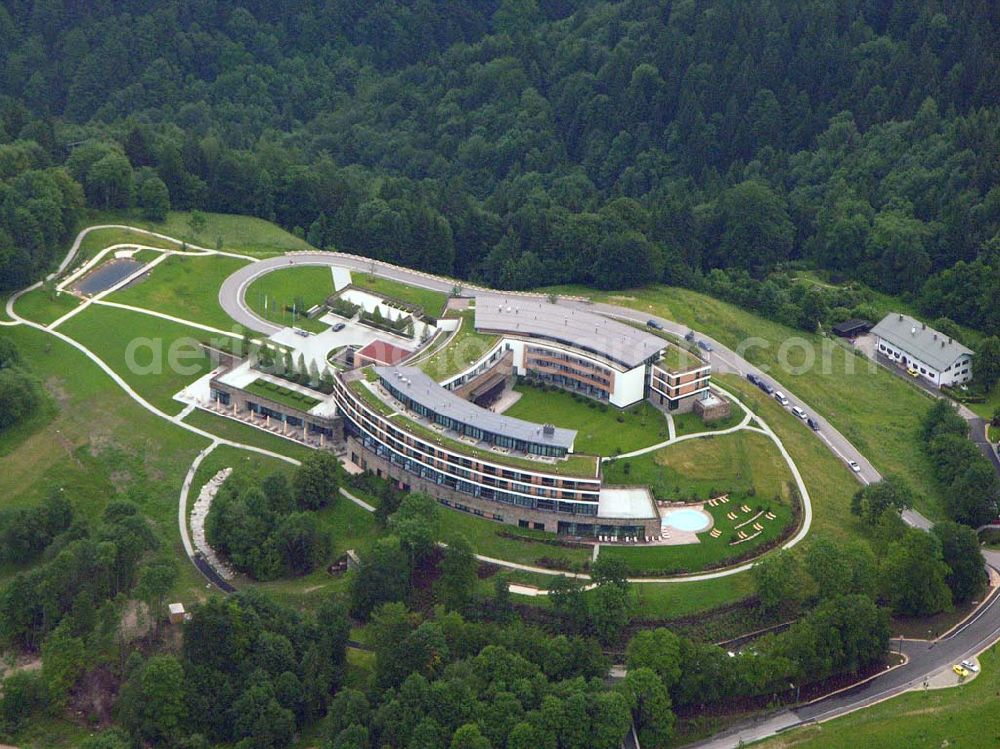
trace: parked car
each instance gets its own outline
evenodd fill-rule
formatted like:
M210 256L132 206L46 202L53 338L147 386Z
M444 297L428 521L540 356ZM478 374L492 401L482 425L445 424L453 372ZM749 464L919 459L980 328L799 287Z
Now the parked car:
M713 348L711 344L704 340L699 340L697 345L703 350L707 352L712 352Z
M912 367L908 367L907 372L910 376L915 378L919 376L919 374L920 374L918 370Z
M788 406L789 402L788 398L780 391L776 391L773 396L777 402L783 406Z
M694 342L695 340L695 334L693 331L689 331L684 337L686 341L690 342Z
M965 678L969 676L970 672L960 664L957 664L952 667L953 672L961 678Z
M646 322L648 327L657 330L663 330L663 326L655 320L651 319Z
M293 328L295 334L304 337L308 337L312 334L308 331L304 330L300 328Z
M856 473L860 473L861 469L860 465L855 461L849 459L847 462L851 470Z
M968 671L972 673L979 673L979 666L974 662L970 660L963 660L960 665Z
M767 394L772 395L775 391L774 387L764 380L760 379L757 384L759 388Z
M756 375L752 373L748 373L746 376L747 380L753 384L759 386L760 380Z
M812 417L808 417L807 422L808 426L814 431L819 432L820 430L820 426L819 422Z
M346 327L346 324L342 322L337 322L332 328L333 332L338 332L342 330Z
M797 406L793 406L790 411L797 417L804 420L807 419L807 415L805 411L801 407Z

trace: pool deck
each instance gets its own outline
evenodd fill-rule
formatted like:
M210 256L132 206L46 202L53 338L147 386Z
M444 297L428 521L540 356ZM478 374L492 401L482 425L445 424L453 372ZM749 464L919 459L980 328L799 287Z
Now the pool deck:
M710 532L714 525L714 516L704 509L703 503L689 504L661 509L661 513L663 533L660 540L651 542L647 545L659 545L663 546L674 545L683 545L700 543L699 534ZM695 510L708 518L708 524L697 532L682 530L669 525L666 521L673 512Z

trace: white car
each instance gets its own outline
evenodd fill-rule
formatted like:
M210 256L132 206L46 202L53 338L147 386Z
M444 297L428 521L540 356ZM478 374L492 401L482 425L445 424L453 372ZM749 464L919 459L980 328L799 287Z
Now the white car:
M967 670L973 673L979 673L979 666L971 660L963 660L960 665Z
M788 406L789 402L788 398L780 391L776 391L773 396L777 402L783 406Z
M861 467L856 461L850 460L847 461L848 465L853 472L857 473L861 473Z
M797 406L793 406L790 411L797 417L804 420L807 418L806 412L801 408Z

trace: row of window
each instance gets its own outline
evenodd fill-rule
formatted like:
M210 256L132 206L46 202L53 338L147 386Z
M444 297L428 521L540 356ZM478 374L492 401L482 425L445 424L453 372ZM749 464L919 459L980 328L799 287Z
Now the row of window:
M967 360L957 366L964 366L964 369L958 370L953 374L953 379L968 379L969 367L969 363ZM887 346L883 343L879 343L879 350L886 354L898 359L902 358L902 354ZM914 361L910 361L910 365L918 370L921 374L933 377L938 376L935 372L929 371L923 366L918 364ZM943 371L947 372L951 370L951 365Z
M299 428L303 427L304 422L301 418L272 409L252 401L247 400L246 409L250 412L263 417L269 417L274 420L285 423L292 427ZM328 438L333 438L335 434L333 428L308 421L306 425L306 432L313 434L322 435ZM212 388L211 392L212 398L225 407L231 405L231 397L230 393Z
M510 344L506 345L497 349L485 359L480 362L475 368L467 373L448 382L445 387L450 390L455 390L474 379L480 375L492 366L506 354L510 349Z
M436 412L414 400L394 386L390 380L382 378L381 383L398 402L402 403L404 407L441 426L463 436L503 448L540 456L560 458L565 456L567 452L566 448L549 444L537 443L487 431L473 424L467 423Z
M651 390L671 400L689 396L709 388L709 380L706 376L704 380L693 383L687 383L682 386L665 386L660 382L655 379L651 381Z
M543 474L521 472L486 464L480 464L465 456L456 455L423 442L379 416L371 413L338 378L333 394L347 423L359 437L368 437L402 459L409 459L416 465L425 466L443 473L455 481L467 481L482 488L497 492L506 491L515 496L541 497L559 500L571 499L577 501L597 504L600 488L600 480L557 478ZM503 476L505 481L498 480L497 475ZM544 482L544 487L537 482Z
M358 429L348 421L347 430L360 439L365 448L407 472L443 487L463 493L473 497L501 503L522 508L578 515L597 515L597 502L585 503L532 497L491 488L470 481L462 480L424 464L401 455Z
M525 361L524 365L526 369L539 369L571 374L591 382L598 386L609 390L613 387L614 373L609 369L589 360L562 353L527 346L525 353Z
M557 526L557 534L583 537L612 536L625 536L642 537L646 534L643 526L628 525L616 526L603 524L583 523L559 520Z
M598 400L608 400L610 396L610 392L600 388L592 386L578 379L561 375L551 374L541 370L530 370L533 378L555 385L563 389L578 392Z

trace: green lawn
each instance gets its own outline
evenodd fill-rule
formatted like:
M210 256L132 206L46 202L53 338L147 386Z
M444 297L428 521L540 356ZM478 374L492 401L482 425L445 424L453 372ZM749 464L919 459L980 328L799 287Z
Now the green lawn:
M20 749L76 749L88 738L96 733L77 723L41 713L32 716L22 730L10 737Z
M184 419L186 423L228 440L261 448L299 460L311 453L312 449L267 431L215 414L197 408Z
M675 432L677 436L703 432L724 430L739 424L745 416L744 410L731 401L731 413L729 417L707 424L693 411L673 414Z
M307 411L321 402L320 400L262 379L257 379L244 388L247 392L267 398L297 410Z
M453 338L420 365L421 369L428 375L438 381L442 381L460 373L478 361L490 351L500 341L498 336L476 332L474 324L474 312L470 310L460 313L460 326Z
M109 228L102 228L89 232L82 241L75 259L69 270L81 266L83 261L91 259L102 250L113 245L124 244L132 244L165 249L180 249L180 238L176 242L151 236L142 232L129 229ZM111 215L107 221L101 219L95 220L89 220L80 226L81 231L88 226L106 223L123 223L121 216ZM136 222L129 220L124 222L138 226Z
M716 378L720 385L732 392L755 413L760 414L780 439L799 469L811 498L814 513L811 533L822 534L839 541L855 538L865 538L858 520L850 513L850 499L861 486L844 462L834 455L826 446L803 422L743 378L735 375L721 375Z
M607 484L649 486L657 498L671 501L709 499L713 494L729 492L743 494L752 493L764 501L785 493L785 485L791 478L791 472L774 443L767 436L742 430L734 433L686 440L638 457L624 458L605 464L604 477Z
M718 538L712 538L709 533L698 534L699 544L648 547L603 545L600 552L601 557L620 559L628 566L631 575L653 577L702 571L710 567L723 566L727 561L738 557L744 558L755 550L779 538L792 522L792 513L789 505L764 498L733 494L729 503L712 508L706 505L704 509L715 517L715 528L724 531ZM750 541L736 545L731 544L737 537L736 525L744 523L758 514L761 510L770 511L775 515L774 521L761 517L758 521L764 528L760 535ZM748 535L755 533L751 523L740 529ZM744 514L739 508L744 503L752 510ZM739 517L731 521L726 514L734 511Z
M154 268L150 275L140 282L106 297L110 301L127 304L168 314L224 330L237 329L236 324L222 308L218 301L219 288L227 277L247 263L243 260L222 256L201 256L189 257L173 254Z
M517 466L535 470L543 470L558 475L592 478L597 476L598 457L579 454L551 462L542 462L526 458L501 455L468 444L459 440L443 436L438 432L416 421L401 413L396 412L360 381L356 380L349 384L352 390L374 410L381 414L392 417L401 427L430 442L480 460L499 461L511 466Z
M993 414L1000 408L1000 383L998 383L989 394L985 402L981 403L966 403L967 407L979 416L987 420L991 419Z
M138 393L165 412L176 415L184 405L172 399L175 394L210 370L212 366L211 360L196 344L206 335L201 331L168 321L125 310L108 307L91 306L59 327L59 331L84 344L130 384Z
M465 537L479 554L507 561L536 566L546 566L540 562L545 559L558 561L560 570L583 571L586 563L590 560L592 552L590 547L567 547L543 543L543 539L555 540L554 534L517 527L482 518L442 506L439 511L441 540L446 542L460 535ZM504 507L500 505L497 512L504 513Z
M15 304L15 312L25 318L46 325L50 324L81 304L83 301L69 293L39 288L31 291L21 296Z
M752 579L746 574L737 574L706 581L677 582L668 584L638 583L633 585L637 598L635 617L642 620L659 620L693 615L738 601L751 595L753 591Z
M294 326L320 333L328 327L319 321L309 319L304 315L313 305L322 304L333 292L333 277L330 267L314 266L295 266L270 272L251 283L247 289L245 298L248 306L263 318L285 326ZM295 313L290 309L295 305Z
M275 224L256 217L202 212L205 222L204 227L196 231L192 229L189 212L171 211L164 222L149 222L136 212L118 211L97 214L89 223L119 223L146 229L172 237L178 240L214 249L221 237L223 250L265 256L291 251L304 251L314 249L304 240L296 237ZM157 246L154 241L143 240L143 244Z
M674 372L678 372L703 366L704 362L700 359L677 345L670 345L665 349L660 365L669 371Z
M969 683L955 688L910 692L834 720L786 732L777 737L751 745L760 749L853 749L857 747L878 747L882 749L906 749L950 747L1000 747L1000 713L997 709L997 696L1000 692L1000 652L995 645L981 656L982 673Z
M515 388L521 395L517 402L505 411L506 415L542 424L550 423L560 427L577 430L574 450L579 453L608 456L631 451L664 441L669 437L667 421L661 412L645 401L623 410L557 389L549 390L522 382Z
M421 307L427 315L438 319L443 315L449 296L439 292L410 285L361 272L355 271L351 275L351 281L353 286L369 291L375 295Z
M182 481L197 452L208 444L206 440L145 411L126 396L107 376L77 350L47 334L27 328L13 328L3 333L11 336L52 397L53 408L32 431L4 433L0 463L0 493L6 507L36 505L49 491L64 489L77 512L92 521L98 519L107 502L124 497L136 503L151 522L158 537L176 554L180 576L173 593L179 601L192 602L203 595L204 581L200 574L184 557L177 525L177 502Z
M757 316L738 307L692 291L675 287L654 286L619 294L605 294L578 287L559 290L582 295L673 319L707 334L743 354L751 362L769 370L769 378L791 390L804 399L808 407L822 414L885 474L894 473L905 477L921 494L917 508L935 519L943 516L937 488L918 437L919 422L932 400L895 376L828 339L799 331Z

